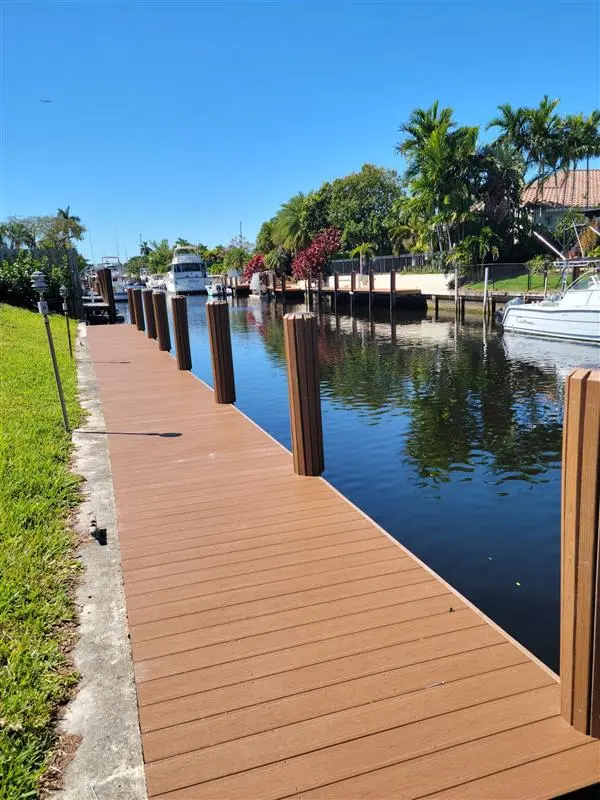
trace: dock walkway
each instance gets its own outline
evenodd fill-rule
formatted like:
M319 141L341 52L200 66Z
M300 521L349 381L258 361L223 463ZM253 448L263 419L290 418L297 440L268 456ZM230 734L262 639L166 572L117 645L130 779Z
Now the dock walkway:
M555 677L322 479L295 476L290 454L234 407L214 404L212 391L189 372L179 372L172 358L130 325L87 330L107 428L149 796L163 800L305 798L431 798L453 800L554 797L600 779L600 742L575 732L559 715L559 686Z

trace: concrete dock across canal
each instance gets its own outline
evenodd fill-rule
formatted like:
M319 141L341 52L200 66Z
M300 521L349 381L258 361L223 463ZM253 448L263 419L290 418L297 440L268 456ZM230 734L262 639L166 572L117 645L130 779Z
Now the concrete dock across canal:
M600 741L578 732L561 717L558 678L499 629L321 478L300 477L292 471L292 456L233 406L215 404L212 391L132 326L90 327L88 337L107 426L148 793L163 800L305 798L439 798L459 800L553 797L600 781Z

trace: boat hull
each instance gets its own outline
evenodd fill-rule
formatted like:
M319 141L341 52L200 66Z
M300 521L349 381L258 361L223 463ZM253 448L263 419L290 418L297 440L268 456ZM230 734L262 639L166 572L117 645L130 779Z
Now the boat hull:
M502 322L503 328L508 331L543 337L600 344L600 307L582 308L575 309L535 305L521 304L523 305L507 306Z
M204 278L195 278L191 279L177 276L175 279L168 277L166 281L166 291L170 293L183 294L207 294L207 285L210 279Z

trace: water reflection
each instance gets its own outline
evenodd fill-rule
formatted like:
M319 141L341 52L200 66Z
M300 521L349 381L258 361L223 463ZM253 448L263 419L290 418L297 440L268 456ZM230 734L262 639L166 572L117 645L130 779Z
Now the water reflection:
M436 320L424 315L389 314L375 309L372 317L333 314L319 308L319 340L326 474L332 483L470 599L555 669L558 665L560 462L564 376L575 366L597 364L596 349L569 344L505 339L498 330L485 330L480 322L457 323L453 316ZM235 300L230 307L238 406L289 448L290 444L281 305ZM192 298L189 303L194 372L211 383L203 298Z

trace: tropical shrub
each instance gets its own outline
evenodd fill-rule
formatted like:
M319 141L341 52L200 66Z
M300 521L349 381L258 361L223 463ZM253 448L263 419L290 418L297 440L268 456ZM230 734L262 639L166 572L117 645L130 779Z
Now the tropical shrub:
M244 281L249 281L254 273L262 271L265 269L264 256L260 253L253 255L246 264L243 271L243 277Z
M27 308L34 308L40 296L31 287L31 277L34 272L39 270L45 274L48 285L48 289L45 295L51 309L60 310L62 302L59 290L61 285L71 286L70 273L66 254L57 261L52 261L46 256L36 257L28 251L20 250L15 258L5 259L0 260L0 302Z
M326 267L334 253L339 250L341 241L341 231L335 228L329 228L316 236L308 247L297 254L292 263L292 274L298 280L306 279L310 280L316 277Z

